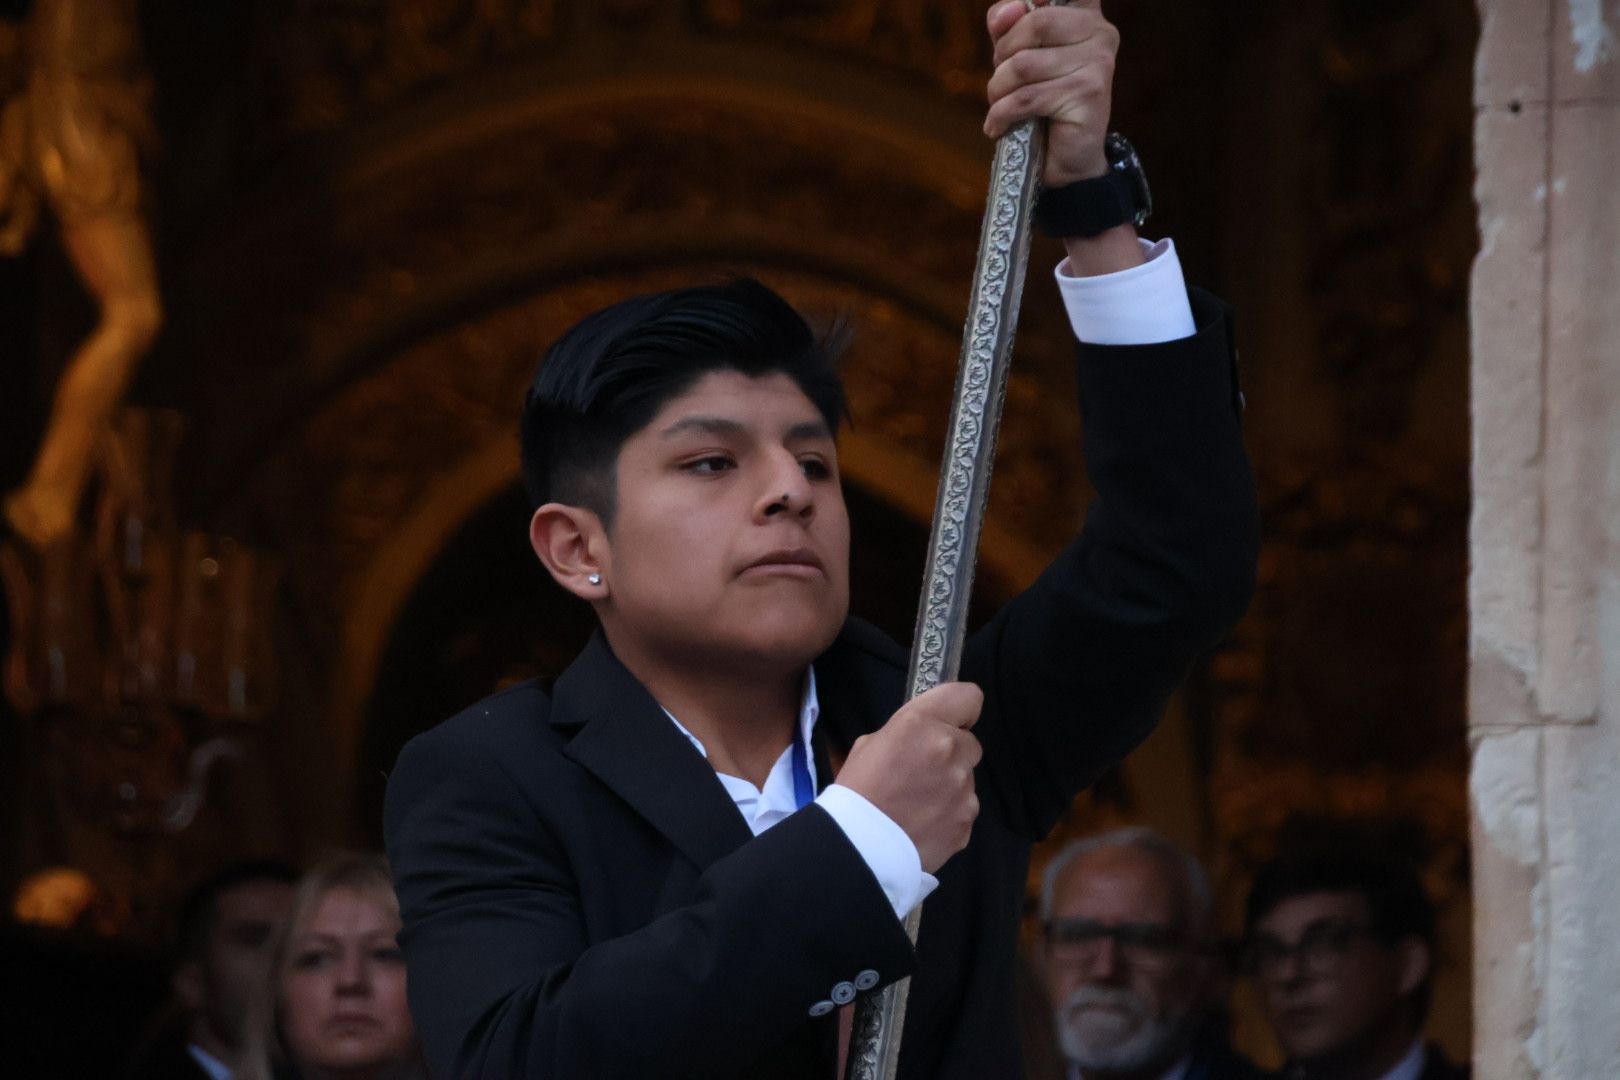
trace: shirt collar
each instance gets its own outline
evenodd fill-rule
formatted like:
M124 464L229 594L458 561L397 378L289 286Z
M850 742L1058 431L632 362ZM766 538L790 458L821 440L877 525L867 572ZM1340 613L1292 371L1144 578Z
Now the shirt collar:
M1390 1070L1384 1074L1382 1080L1418 1080L1422 1073L1425 1065L1425 1046L1421 1036L1413 1044L1406 1055Z
M814 753L809 753L813 732L818 721L820 711L815 672L813 665L807 668L804 690L800 706L797 737L803 741L807 751L807 762L813 788L818 786ZM666 708L660 705L665 714L677 728L707 760L708 754L701 741L680 723L678 719Z
M1158 1079L1160 1080L1184 1080L1192 1061L1191 1055L1186 1055ZM1084 1080L1084 1076L1078 1065L1070 1062L1068 1072L1068 1080Z
M201 1069L213 1080L232 1080L233 1075L231 1069L205 1050L195 1044L187 1044L186 1049L188 1053Z
M1377 1080L1419 1080L1426 1064L1426 1046L1420 1034L1405 1055L1390 1069L1380 1076ZM1295 1064L1285 1070L1286 1074L1292 1076L1300 1075L1299 1065Z

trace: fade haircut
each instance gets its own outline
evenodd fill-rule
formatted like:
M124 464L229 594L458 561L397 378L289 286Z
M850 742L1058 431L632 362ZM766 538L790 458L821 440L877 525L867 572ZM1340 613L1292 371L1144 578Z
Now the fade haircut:
M533 508L554 501L593 510L610 528L616 507L615 467L622 444L647 425L662 407L714 370L734 370L753 378L778 373L787 375L811 401L835 435L846 414L845 396L836 368L846 337L841 322L820 337L782 297L754 279L743 277L719 284L677 289L627 299L584 318L548 349L525 399L521 422L522 479Z

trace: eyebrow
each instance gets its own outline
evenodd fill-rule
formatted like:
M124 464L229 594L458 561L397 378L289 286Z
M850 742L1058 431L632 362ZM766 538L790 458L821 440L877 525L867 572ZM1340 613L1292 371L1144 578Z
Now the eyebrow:
M293 942L294 946L327 945L340 945L347 940L351 940L350 935L338 935L315 931L300 934ZM351 938L363 942L378 938L394 939L398 932L379 928L366 931Z
M339 938L334 935L318 932L306 932L297 936L293 941L294 947L306 947L314 945L339 944Z
M736 419L718 416L694 415L678 420L661 431L660 438L668 439L693 431L705 434L735 436L748 434L748 425ZM819 439L832 439L832 434L826 422L820 418L796 423L785 432L784 442L792 442Z

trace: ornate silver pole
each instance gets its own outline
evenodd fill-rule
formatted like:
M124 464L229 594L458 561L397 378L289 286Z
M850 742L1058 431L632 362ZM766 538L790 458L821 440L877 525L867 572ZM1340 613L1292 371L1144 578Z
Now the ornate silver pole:
M1027 265L1033 207L1044 162L1044 124L1030 120L998 139L941 475L909 669L908 699L958 675L977 551ZM846 1080L894 1080L910 983L907 978L859 1001L845 1073ZM909 914L905 926L913 942L917 941L921 906Z

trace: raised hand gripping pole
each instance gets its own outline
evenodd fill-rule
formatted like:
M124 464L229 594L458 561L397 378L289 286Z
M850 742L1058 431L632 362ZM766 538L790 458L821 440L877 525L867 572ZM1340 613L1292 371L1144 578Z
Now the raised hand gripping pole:
M997 144L934 516L908 676L908 699L958 676L977 551L1027 265L1033 210L1044 162L1044 121L1027 121L1001 137ZM896 1074L910 979L903 979L858 1001L844 1080L893 1080ZM905 929L915 944L921 919L921 905L906 918Z

